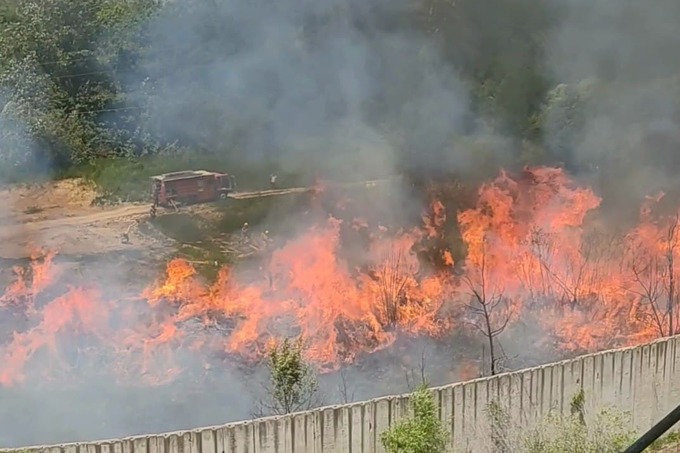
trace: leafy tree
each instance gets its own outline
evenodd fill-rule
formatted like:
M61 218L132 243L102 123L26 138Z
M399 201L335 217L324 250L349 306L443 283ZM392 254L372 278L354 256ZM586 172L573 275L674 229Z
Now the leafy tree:
M426 385L422 385L410 398L413 414L411 418L401 421L389 430L381 434L381 441L383 446L388 453L442 453L447 451L448 435L437 415L437 411L434 399Z
M533 119L536 128L543 132L545 137L548 154L553 163L560 162L572 168L576 166L577 159L572 156L583 127L586 118L585 113L586 106L593 96L598 87L598 82L594 80L585 80L574 86L563 84L559 84L547 93L542 109Z
M281 342L273 345L269 353L268 364L270 375L270 385L267 390L268 396L268 401L261 402L258 415L272 414L281 415L309 409L316 406L320 403L318 395L318 380L315 372L309 363L305 360L302 340L291 341L286 339Z
M5 153L11 146L3 147L3 158L20 165L32 159L54 166L63 167L102 155L123 152L124 148L114 139L116 135L103 121L104 117L120 109L121 87L118 80L120 71L130 71L143 48L142 22L156 9L155 0L136 0L125 2L110 0L87 0L76 2L64 0L24 0L3 12L0 22L0 90L4 95L0 101L1 121L19 126L8 128L3 126L0 142L13 143L11 135L20 129L32 140L12 156Z
M423 25L439 43L442 53L448 62L452 63L469 82L476 111L500 123L496 126L504 131L520 135L530 129L530 118L539 110L548 86L543 65L545 57L543 53L545 37L555 24L559 16L553 2L542 0L519 0L511 2L500 0L460 0L453 2L446 0L421 0L420 17Z

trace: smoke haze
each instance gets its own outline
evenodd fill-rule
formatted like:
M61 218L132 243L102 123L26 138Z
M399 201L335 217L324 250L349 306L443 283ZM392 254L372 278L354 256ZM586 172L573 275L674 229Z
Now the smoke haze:
M151 24L151 44L148 62L129 78L137 84L144 79L143 97L154 107L150 127L164 135L195 143L210 151L225 150L235 162L272 160L299 171L301 166L323 164L338 176L358 177L393 174L397 158L395 146L407 153L406 159L434 169L443 159L453 160L447 153L452 137L463 130L468 101L466 91L453 70L444 63L424 35L404 22L408 13L413 17L415 3L402 0L391 2L373 0L369 2L338 0L319 2L285 0L281 2L232 0L218 3L191 1L167 7ZM404 143L394 143L395 136L401 137Z
M196 144L200 150L225 152L225 159L254 163L272 161L285 170L325 168L325 176L361 179L395 174L400 159L430 171L445 163L465 165L464 157L450 153L451 139L465 129L468 102L466 90L452 69L443 62L424 36L402 20L413 11L413 4L405 1L293 1L231 0L227 2L190 1L166 4L150 22L148 57L126 74L130 106L149 106L151 113L144 127L167 138ZM240 367L216 358L212 369L203 369L205 356L177 351L179 363L190 372L170 385L136 388L102 376L96 365L79 363L79 354L95 343L83 337L64 347L70 367L63 379L78 382L77 388L58 382L42 382L26 370L27 381L18 386L0 389L2 399L0 445L9 446L88 440L179 429L250 418L261 372L247 378ZM102 298L119 298L135 286L121 267L94 262L82 276L83 281L99 282L106 291ZM377 387L359 373L352 378L356 398L406 389ZM419 210L404 192L392 206L394 213ZM324 384L327 403L340 399L332 376ZM44 297L55 297L67 290L57 287ZM416 356L422 345L404 347ZM154 372L164 372L162 358ZM404 383L399 371L397 381Z
M680 3L662 0L652 6L640 3L603 0L595 1L555 1L560 6L563 17L557 28L546 40L547 74L557 83L569 84L555 89L549 110L547 146L560 155L559 159L594 175L605 192L605 201L623 209L629 201L662 189L677 187L676 176L680 163L678 150L680 146L678 101L680 97L680 62L675 56L680 37L675 31L680 21ZM582 121L576 122L567 133L564 119L577 110L583 114Z
M224 153L225 161L270 162L285 170L319 171L326 176L350 176L361 179L394 174L404 167L431 174L452 168L463 173L506 164L512 155L516 137L506 137L488 132L484 125L489 118L474 117L470 108L470 92L455 68L443 60L433 42L405 18L414 15L415 2L379 0L281 0L232 0L220 2L191 0L166 4L150 21L148 56L125 75L130 106L151 106L144 128L168 138L195 144L202 151ZM651 7L621 1L557 2L561 14L558 29L547 37L545 73L558 86L546 108L548 131L544 141L551 152L620 197L642 196L671 183L678 166L678 64L673 52L679 44L680 5L673 1ZM253 406L252 388L265 378L259 369L246 376L240 366L216 358L211 369L189 351L180 357L181 364L202 378L187 377L160 387L123 386L101 377L100 370L78 369L77 351L71 360L83 384L55 392L54 384L31 379L21 387L0 388L0 446L10 446L108 438L217 424L250 417ZM460 376L450 372L462 354L426 339L400 340L393 349L368 357L348 374L356 399L406 390L400 360L408 355L415 369L424 350L433 384L442 384ZM121 268L92 265L83 281L100 281L110 297L118 297L134 285L126 278L118 278ZM374 207L364 200L360 209L393 212L378 215L390 222L417 215L422 209L405 190L388 206ZM509 331L507 354L532 352L537 332ZM323 382L327 403L340 401L338 375L329 375ZM568 130L561 129L575 99L587 118ZM8 127L0 115L0 150ZM86 340L69 350L89 347ZM478 344L459 347L480 350ZM616 180L616 191L607 185Z

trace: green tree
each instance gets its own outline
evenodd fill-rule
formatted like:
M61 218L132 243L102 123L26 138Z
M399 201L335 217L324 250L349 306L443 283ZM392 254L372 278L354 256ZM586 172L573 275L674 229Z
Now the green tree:
M318 391L319 390L317 377L315 371L304 357L304 345L301 339L293 341L286 339L274 345L269 352L268 365L270 376L269 386L267 390L267 400L260 403L259 415L273 414L280 415L311 409L320 403Z
M442 453L447 451L448 435L437 415L437 409L432 394L426 385L422 385L411 395L410 400L413 412L412 417L401 421L389 430L382 433L381 438L382 445L388 453Z
M0 101L1 120L5 125L0 143L14 143L12 136L20 128L31 140L12 155L3 154L2 158L18 165L25 164L32 159L62 167L98 156L124 152L124 144L115 139L119 136L103 120L104 116L118 110L124 101L118 74L132 70L143 48L143 22L157 7L155 0L135 0L124 2L112 0L86 0L75 2L64 0L25 0L4 11L0 23L0 91L3 95ZM19 126L7 128L7 123ZM4 146L2 152L12 147Z
M598 88L598 82L594 80L585 80L576 85L559 84L547 93L542 109L533 119L533 123L543 136L547 149L549 159L554 163L561 163L573 168L578 159L573 156L573 151L578 145L577 141L581 137L586 118L585 111L589 102Z
M545 56L544 51L545 38L558 21L559 15L553 2L542 0L460 0L453 2L446 0L420 0L420 22L439 43L444 58L455 66L460 74L468 80L473 96L473 108L488 120L495 120L497 129L520 137L531 130L531 117L539 111L548 87L544 67Z

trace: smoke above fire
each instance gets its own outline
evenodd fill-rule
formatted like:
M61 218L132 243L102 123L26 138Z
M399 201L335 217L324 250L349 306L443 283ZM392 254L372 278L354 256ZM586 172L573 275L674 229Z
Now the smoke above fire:
M252 384L269 344L282 338L303 336L308 357L330 381L336 371L368 362L370 370L353 374L356 399L405 389L385 386L388 377L400 376L406 357L425 344L446 371L456 367L456 374L432 377L437 384L487 371L483 305L493 329L506 328L496 338L511 366L604 348L634 344L677 331L677 209L657 190L673 185L677 139L677 83L664 75L675 72L677 1L656 9L613 1L557 2L563 19L545 45L548 78L558 84L546 103L545 144L555 161L567 163L574 177L557 168L531 168L522 173L501 173L475 190L471 206L455 207L434 189L425 209L404 189L396 203L386 206L359 203L365 212L381 212L383 221L322 211L290 220L300 231L256 265L224 267L215 281L205 280L189 261L171 260L162 274L141 289L120 275L117 267L96 262L89 269L107 277L75 276L56 250L38 250L29 265L16 267L15 280L0 299L0 400L0 445L12 445L79 440L185 428L250 417ZM518 140L487 134L469 109L470 95L453 67L444 63L429 38L397 22L413 4L400 1L267 2L246 0L213 3L198 1L169 2L150 22L149 53L125 79L129 106L148 108L148 124L139 125L155 133L250 163L274 160L284 169L314 168L321 163L338 175L392 174L397 168L418 169L426 179L442 170L480 175L483 162L498 170L513 156ZM7 102L0 117L2 151L20 149L7 137L27 140L24 128L9 121L12 105ZM633 205L635 220L630 227L611 228L614 210ZM574 100L581 102L585 120L564 131ZM493 41L495 20L473 25ZM420 224L403 225L412 212L423 210ZM384 358L393 349L403 356ZM635 85L645 77L654 83Z
M330 178L353 176L357 180L393 174L399 161L433 171L444 162L463 168L473 163L475 153L451 152L451 140L469 129L469 95L456 70L442 60L431 40L412 23L418 14L418 4L407 0L387 1L334 0L322 2L284 0L279 2L236 0L217 3L193 1L170 3L149 23L149 43L146 56L128 76L129 90L139 95L130 97L129 104L147 106L152 109L151 121L143 126L170 139L195 144L214 153L224 152L230 162L248 163L275 162L284 170L323 172Z
M628 205L630 199L640 199L651 193L677 186L678 157L680 117L678 107L680 96L680 64L673 56L680 41L680 37L672 32L680 21L680 4L665 0L652 9L638 3L623 4L614 0L570 1L555 0L551 2L558 7L560 20L544 42L547 76L557 85L546 102L545 145L556 160L566 164L580 173L586 173L599 190L606 194L603 202L613 207L608 214L615 216Z
M40 382L79 388L79 379L91 380L97 376L118 386L155 388L186 379L204 379L217 367L240 363L249 368L262 361L271 342L301 336L306 343L306 356L322 372L331 372L390 346L400 338L431 338L447 344L478 338L487 320L481 310L485 308L491 330L506 327L509 336L539 326L537 336L523 340L560 355L634 344L677 331L680 315L674 306L680 224L678 214L657 210L662 196L651 198L642 206L638 225L617 237L602 230L596 213L601 200L592 190L574 182L561 168L531 168L516 176L504 173L479 188L474 207L449 213L438 199L432 199L420 226L407 230L393 230L354 218L350 230L368 241L363 253L350 260L342 257L341 219L332 216L321 222L312 222L304 233L284 243L254 268L224 267L214 283L206 282L188 262L178 258L168 262L165 274L140 292L114 295L90 283L61 289L59 268L53 251L34 258L29 269L17 267L15 281L0 299L3 317L22 320L2 328L0 383L4 388L20 388ZM443 234L443 224L453 215L467 256L463 262L456 262L454 243L442 251L444 267L427 266L417 255L422 243ZM477 360L480 350L471 350L468 359ZM496 342L504 344L502 332Z

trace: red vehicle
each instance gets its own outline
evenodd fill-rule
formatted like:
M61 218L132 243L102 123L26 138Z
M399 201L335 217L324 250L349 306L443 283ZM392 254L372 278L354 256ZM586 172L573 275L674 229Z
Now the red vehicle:
M235 177L227 174L202 170L193 170L168 173L152 177L152 191L154 198L154 205L167 207L179 204L190 204L208 202L227 198L228 193L233 192L236 186Z

